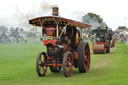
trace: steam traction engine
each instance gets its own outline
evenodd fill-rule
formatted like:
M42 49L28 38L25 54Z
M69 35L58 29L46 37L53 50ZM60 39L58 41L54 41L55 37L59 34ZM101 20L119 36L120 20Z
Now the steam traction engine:
M49 67L52 73L53 72L60 72L61 70L62 67L64 72L65 77L68 77L72 75L73 67L78 68L81 73L86 72L88 72L90 67L90 51L88 42L83 41L82 36L82 29L85 28L90 28L91 26L87 24L84 24L79 22L64 18L58 16L58 9L59 8L55 7L53 9L53 16L48 16L40 17L29 20L29 24L31 24L35 26L40 26L42 30L42 41L47 48L47 52L40 52L38 56L37 57L36 66L37 74L41 77L46 75L47 69Z
M93 40L93 52L94 54L101 53L109 53L110 51L111 42L112 36L112 30L111 30L106 27L105 29L101 29L99 26L98 29L93 30L92 33L94 34L95 32L96 36L95 38L96 38L94 42Z

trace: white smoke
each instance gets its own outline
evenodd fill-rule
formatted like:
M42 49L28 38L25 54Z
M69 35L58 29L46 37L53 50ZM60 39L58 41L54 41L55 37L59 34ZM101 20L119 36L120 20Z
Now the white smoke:
M82 21L85 23L92 25L91 28L91 30L96 29L99 27L101 27L103 30L105 28L106 24L107 23L103 22L100 23L96 17L96 16L91 17L87 14L86 14L83 19Z
M30 25L29 24L29 19L35 18L36 17L40 17L46 15L51 15L52 8L54 5L47 3L49 2L44 1L42 2L41 3L37 5L38 4L34 5L33 5L32 9L29 10L31 11L25 12L22 10L21 9L21 8L17 6L15 7L15 11L12 12L14 13L6 17L3 17L5 18L0 17L0 24L3 25L4 25L10 28L11 27L21 27L25 29L28 29L32 26Z

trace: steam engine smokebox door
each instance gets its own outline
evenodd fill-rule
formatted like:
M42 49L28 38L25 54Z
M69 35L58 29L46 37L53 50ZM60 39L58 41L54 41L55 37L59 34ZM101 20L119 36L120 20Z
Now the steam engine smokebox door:
M64 48L63 46L59 45L56 46L50 45L47 47L48 56L56 56L60 54L61 54Z

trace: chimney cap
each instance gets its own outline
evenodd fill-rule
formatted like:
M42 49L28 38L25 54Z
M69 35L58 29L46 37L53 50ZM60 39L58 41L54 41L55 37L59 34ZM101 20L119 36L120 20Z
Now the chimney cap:
M58 16L59 14L59 8L56 6L55 5L52 9L52 15L54 16Z

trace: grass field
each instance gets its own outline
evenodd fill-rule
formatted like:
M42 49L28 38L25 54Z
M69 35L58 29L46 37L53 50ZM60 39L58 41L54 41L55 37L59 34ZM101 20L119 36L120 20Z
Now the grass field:
M107 54L98 54L94 55L91 49L91 67L89 72L87 73L80 73L77 71L79 70L74 68L73 74L72 77L66 78L64 76L62 71L59 73L51 73L48 69L48 72L46 76L42 78L37 76L35 66L36 68L36 57L39 52L44 50L45 52L45 48L42 43L30 43L32 42L25 44L22 43L18 44L0 44L0 85L128 85L128 46L125 45L125 44L118 42L116 43L116 47L111 49L111 53ZM91 47L91 42L90 45Z

